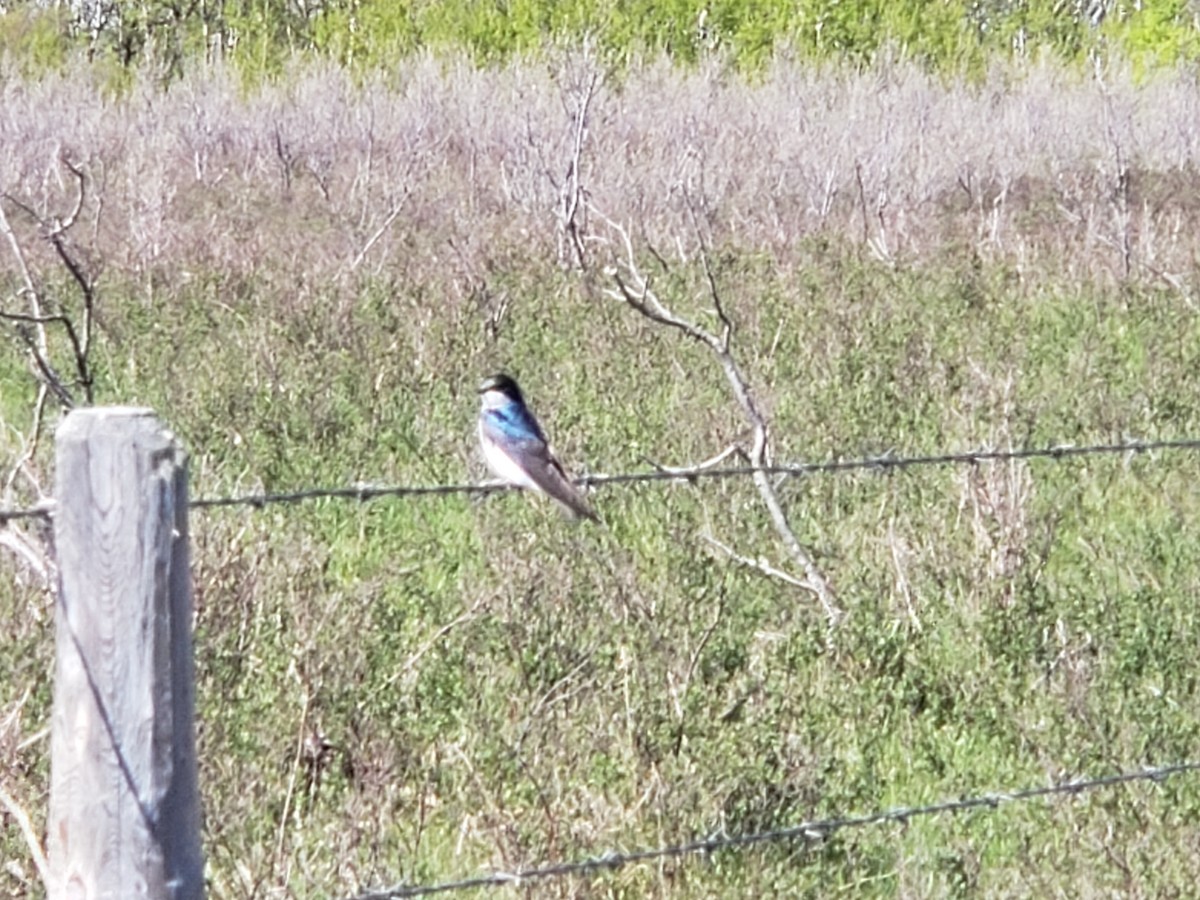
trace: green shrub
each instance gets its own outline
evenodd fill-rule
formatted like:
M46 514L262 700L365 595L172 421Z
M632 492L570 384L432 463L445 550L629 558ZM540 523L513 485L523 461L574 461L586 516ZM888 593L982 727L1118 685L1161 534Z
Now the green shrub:
M1164 0L1155 4L1148 4L1130 14L1124 22L1114 23L1110 30L1114 40L1141 70L1157 65L1168 66L1184 61L1195 61L1200 58L1200 16L1191 10L1191 5L1185 0Z
M67 48L66 32L67 20L65 12L60 9L39 9L28 7L19 7L0 15L0 59L12 61L22 76L28 77L59 69L65 61Z
M744 72L760 71L781 50L820 62L870 63L882 50L949 74L982 70L989 56L1032 58L1046 53L1076 63L1116 50L1145 68L1194 59L1200 54L1200 30L1186 0L1172 0L1132 10L1114 6L1106 17L1091 16L1085 4L1045 0L851 0L664 0L489 0L481 3L374 0L329 0L314 11L279 0L232 0L183 8L164 0L116 0L111 17L94 33L90 23L63 10L45 11L24 4L0 18L0 53L16 60L25 74L59 66L73 48L112 58L126 66L149 66L168 80L179 76L188 65L223 54L234 61L250 82L279 75L285 61L298 54L312 54L365 70L386 68L419 49L466 50L477 63L491 64L588 39L611 61L621 64L661 53L678 64L690 65L715 52Z

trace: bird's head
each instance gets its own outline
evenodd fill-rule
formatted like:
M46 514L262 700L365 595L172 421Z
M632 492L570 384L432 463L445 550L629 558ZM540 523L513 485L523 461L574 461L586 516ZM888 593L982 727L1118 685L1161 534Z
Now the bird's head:
M508 375L503 373L498 373L484 379L477 390L483 398L485 404L491 405L506 402L524 403L523 397L516 381Z

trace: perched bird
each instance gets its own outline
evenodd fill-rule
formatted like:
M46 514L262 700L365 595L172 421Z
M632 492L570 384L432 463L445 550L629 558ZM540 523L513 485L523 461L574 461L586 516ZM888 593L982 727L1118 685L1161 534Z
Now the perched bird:
M498 374L485 379L479 387L482 402L479 423L479 433L484 456L491 470L501 479L510 484L544 493L559 503L573 516L599 521L598 517L586 502L551 451L547 438L527 405L515 380L506 374Z

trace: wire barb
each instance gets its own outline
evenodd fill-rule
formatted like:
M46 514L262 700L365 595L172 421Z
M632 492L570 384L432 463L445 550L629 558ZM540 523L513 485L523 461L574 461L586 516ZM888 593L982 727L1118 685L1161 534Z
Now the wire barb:
M868 814L810 821L770 831L729 835L720 833L690 842L628 852L611 851L576 862L562 862L510 872L498 872L442 883L419 885L398 885L356 895L348 900L395 900L571 876L587 876L598 872L615 870L629 864L701 854L777 841L800 840L808 844L821 843L838 831L891 822L905 824L913 818L976 810L995 810L1003 805L1056 796L1076 796L1088 791L1142 781L1160 783L1172 776L1200 771L1200 761L1187 761L1174 764L1085 779L1077 778L1053 784L1012 791L998 791L916 807L906 806Z
M18 509L0 509L0 527L12 522L28 519L36 519L49 520L53 510L53 502L44 502L31 507Z

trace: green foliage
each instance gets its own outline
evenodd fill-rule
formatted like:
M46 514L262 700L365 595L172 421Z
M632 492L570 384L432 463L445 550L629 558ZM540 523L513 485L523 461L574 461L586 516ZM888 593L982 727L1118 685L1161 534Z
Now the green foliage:
M1165 0L1157 3L1140 5L1120 26L1106 30L1127 55L1131 57L1142 71L1157 67L1170 67L1182 61L1195 62L1200 59L1200 22L1193 5L1185 0Z
M966 11L957 3L885 3L880 10L881 28L888 41L901 48L905 56L916 59L932 68L956 72L966 68L975 49L975 42L967 27Z
M414 15L415 11L411 4L394 0L365 0L353 6L330 5L324 8L314 23L313 44L318 53L329 56L343 64L369 68L383 67L415 51L421 44L421 32Z
M1052 54L1068 60L1080 60L1086 51L1095 47L1095 38L1088 23L1083 19L1079 9L1055 0L1019 0L1004 4L1003 12L998 15L989 16L979 23L990 37L994 46L1009 47L1024 56L1035 56L1041 53Z
M949 74L982 71L988 55L1031 57L1046 54L1077 62L1117 49L1145 66L1169 65L1200 53L1200 32L1185 0L1114 9L1100 28L1085 18L1084 6L1051 0L898 0L739 0L651 2L647 0L499 0L432 3L415 0L332 0L312 8L279 0L237 0L182 6L173 0L122 1L93 37L86 21L69 22L66 12L44 13L25 6L5 15L0 47L32 72L59 63L73 44L86 46L89 54L109 54L124 66L145 65L170 80L196 61L225 55L243 69L249 82L279 76L286 61L298 54L316 54L364 69L385 68L419 49L466 50L481 65L540 54L548 48L589 40L611 61L626 62L661 54L685 66L715 53L746 72L760 71L781 50L818 61L867 65L882 52L918 60L931 69Z
M67 50L67 42L65 38L66 14L58 8L46 9L22 6L0 13L0 59L15 63L22 77L35 77L60 68L65 61Z
M287 62L293 55L310 47L313 21L295 5L284 0L243 0L225 4L223 22L228 55L240 69L247 84L253 85L261 81L274 79L282 73Z

